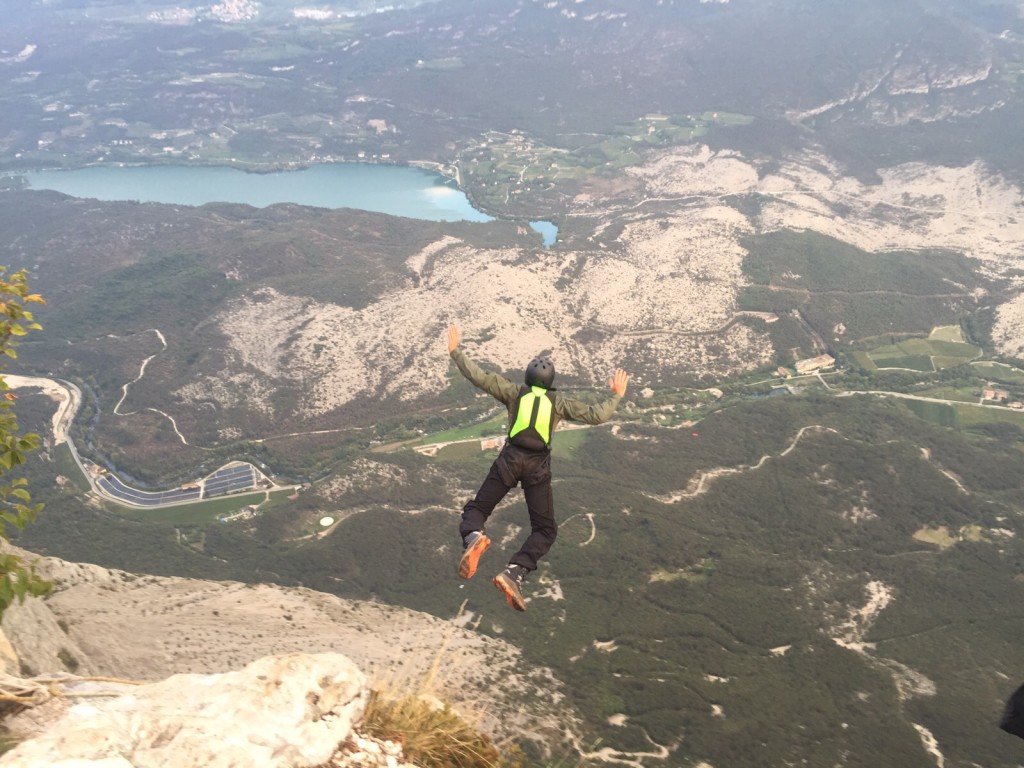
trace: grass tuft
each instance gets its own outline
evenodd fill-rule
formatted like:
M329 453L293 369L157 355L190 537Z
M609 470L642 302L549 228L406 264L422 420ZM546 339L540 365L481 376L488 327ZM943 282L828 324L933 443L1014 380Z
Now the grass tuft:
M476 731L446 704L439 704L436 700L412 694L393 699L377 689L371 694L360 728L366 735L402 744L405 759L425 768L500 768L508 765L487 736Z

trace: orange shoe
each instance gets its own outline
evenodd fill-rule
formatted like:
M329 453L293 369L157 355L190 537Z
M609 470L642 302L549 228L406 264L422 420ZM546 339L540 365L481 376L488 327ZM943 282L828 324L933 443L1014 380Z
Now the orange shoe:
M519 565L511 565L492 579L494 584L505 595L508 605L517 611L525 612L527 608L525 599L522 594L521 589L527 570Z
M483 532L476 531L469 533L465 541L463 554L459 566L459 577L465 579L472 578L476 571L479 559L490 546L491 541Z

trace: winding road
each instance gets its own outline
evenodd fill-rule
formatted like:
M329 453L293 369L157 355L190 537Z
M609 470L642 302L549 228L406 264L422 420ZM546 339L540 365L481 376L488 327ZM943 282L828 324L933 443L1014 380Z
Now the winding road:
M67 445L80 471L90 485L91 492L108 501L138 509L156 510L214 498L220 498L231 493L250 490L255 491L263 484L265 493L286 488L278 485L252 465L244 462L229 462L209 475L188 484L188 489L181 488L160 492L139 491L123 484L119 480L91 462L82 459L69 435L69 428L83 401L81 390L74 384L63 380L7 374L2 377L10 389L37 388L59 404L52 420L53 443L55 447L62 444ZM123 389L126 396L128 384Z

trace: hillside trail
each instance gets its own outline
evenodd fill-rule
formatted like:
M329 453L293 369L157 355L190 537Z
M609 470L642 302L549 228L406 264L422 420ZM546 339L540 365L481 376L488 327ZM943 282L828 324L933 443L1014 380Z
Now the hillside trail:
M167 349L168 345L165 336L158 328L148 329L156 334L162 346L161 350L145 358L142 362L137 376L132 380L122 385L122 395L112 410L113 414L120 416L132 416L140 411L121 411L122 407L129 395L131 386L142 380L151 361ZM277 439L291 438L304 436L348 432L354 429L371 429L367 428L341 428L295 432L254 439L253 442L261 443ZM180 430L174 417L158 408L148 407L142 409L154 412L164 417L170 422L175 433L184 445L198 448L202 450L214 450L211 448L190 443Z
M754 471L762 467L773 458L782 458L794 450L807 431L820 432L829 432L843 437L839 431L833 428L822 425L808 425L801 428L787 447L774 456L770 454L762 455L756 464L750 465L741 465L737 467L719 467L699 473L696 477L691 479L687 485L686 490L667 495L643 494L648 497L665 504L674 504L686 498L694 498L706 492L711 482L720 477Z
M579 755L582 761L598 761L604 763L628 766L632 768L647 768L643 760L648 759L662 762L669 758L676 745L665 746L658 744L652 740L645 730L644 736L654 750L646 752L630 752L617 750L611 747L602 747L594 751L589 751L584 748L576 734L569 734L574 749Z
M833 628L832 640L841 647L858 654L869 664L886 672L892 677L900 701L904 702L913 698L934 696L937 692L936 684L924 674L899 661L878 654L877 642L866 641L867 634L883 611L893 602L895 595L893 588L878 580L871 580L865 586L867 602L859 608L852 608L846 621ZM940 768L945 765L945 757L934 734L926 726L910 721L918 735L923 749L930 754Z
M38 388L47 396L56 401L58 405L51 421L55 446L69 442L68 432L70 425L82 402L81 392L76 386L66 383L47 378L17 375L13 374L4 374L2 378L6 383L9 389L29 388L33 387Z
M144 359L141 364L139 372L136 378L122 386L122 396L113 408L113 414L120 416L128 416L135 415L139 411L123 412L120 409L129 394L130 387L143 379L148 364L161 352L166 351L168 345L165 336L158 328L148 329L155 333L162 346L161 350ZM176 420L165 412L153 407L147 407L143 410L152 411L164 417L170 422L175 433L184 445L191 445L179 429Z

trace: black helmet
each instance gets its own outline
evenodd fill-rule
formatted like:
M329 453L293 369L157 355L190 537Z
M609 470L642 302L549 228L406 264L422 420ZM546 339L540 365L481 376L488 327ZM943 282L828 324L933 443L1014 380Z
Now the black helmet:
M525 376L525 382L527 386L538 386L546 389L550 389L555 376L555 370L554 365L551 359L547 357L536 357L527 365Z

